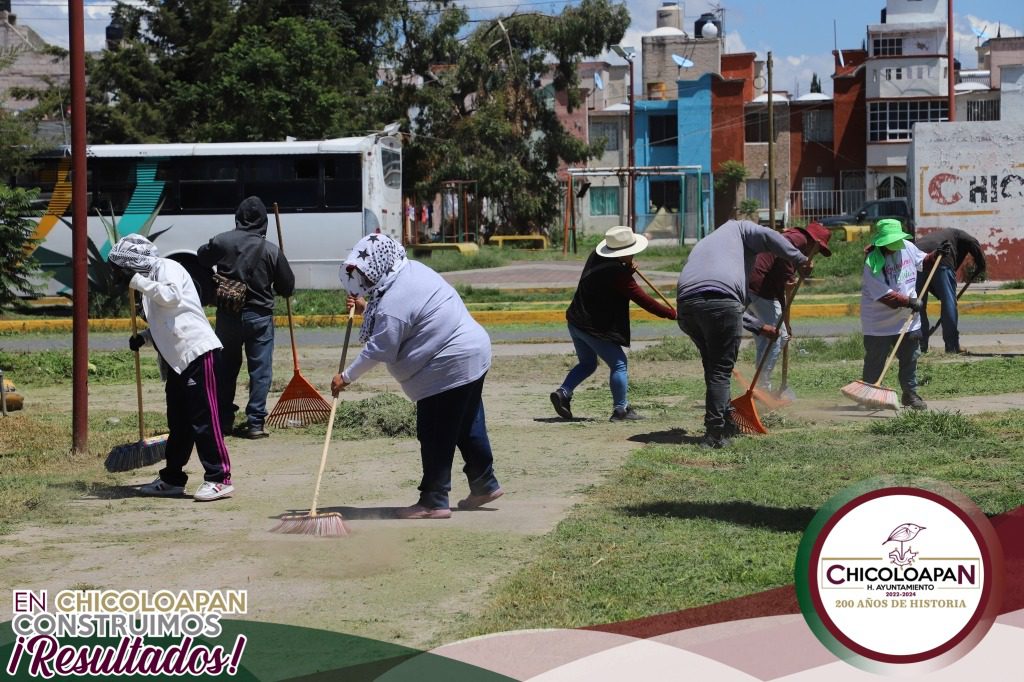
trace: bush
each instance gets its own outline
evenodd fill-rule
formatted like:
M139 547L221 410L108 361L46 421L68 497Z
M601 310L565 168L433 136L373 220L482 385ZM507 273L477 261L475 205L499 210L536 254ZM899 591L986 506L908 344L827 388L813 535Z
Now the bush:
M32 203L38 195L38 190L27 190L20 188L12 188L0 183L0 308L8 306L15 302L19 295L27 295L35 292L39 289L31 283L30 279L38 270L38 265L34 257L26 254L35 244L31 237L35 229L35 224L31 217L39 215L39 211L32 208Z

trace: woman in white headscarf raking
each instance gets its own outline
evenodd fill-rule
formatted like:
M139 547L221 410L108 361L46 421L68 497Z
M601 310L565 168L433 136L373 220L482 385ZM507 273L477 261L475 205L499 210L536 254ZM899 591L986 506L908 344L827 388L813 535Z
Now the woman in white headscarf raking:
M372 368L382 362L417 407L417 437L420 443L423 472L418 503L397 511L401 519L441 519L450 517L449 495L455 447L463 456L470 494L458 502L458 509L475 509L500 497L503 493L493 471L493 457L485 423L482 389L491 358L491 343L486 331L470 316L457 291L428 266L407 260L404 247L384 234L371 234L358 242L341 267L340 278L348 293L348 305L364 316L358 339L366 345L354 361L331 381L334 396Z
M222 346L205 315L199 296L191 277L182 265L172 260L159 257L156 247L142 235L132 234L120 239L111 249L108 260L118 280L141 293L143 312L149 327L144 333L130 337L129 346L136 351L150 340L169 367L165 388L169 433L166 449L166 466L160 471L157 479L139 489L142 494L158 496L178 496L184 494L188 476L183 470L195 446L205 471L204 481L194 495L197 501L209 501L232 495L233 489L229 454L220 428L215 367Z

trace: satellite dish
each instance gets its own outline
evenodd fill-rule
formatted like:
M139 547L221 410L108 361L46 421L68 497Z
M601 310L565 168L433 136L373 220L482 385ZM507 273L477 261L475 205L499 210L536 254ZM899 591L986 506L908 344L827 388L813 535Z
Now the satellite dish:
M595 85L598 90L604 90L604 85L603 80L599 73L594 73L593 79Z
M694 66L694 63L688 59L675 54L671 55L672 60L676 63L677 67L682 68L690 68Z

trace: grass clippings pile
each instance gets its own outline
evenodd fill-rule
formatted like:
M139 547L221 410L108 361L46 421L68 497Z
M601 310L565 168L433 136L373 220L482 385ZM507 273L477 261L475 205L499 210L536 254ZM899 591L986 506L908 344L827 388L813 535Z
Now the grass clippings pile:
M381 393L366 399L355 401L340 401L335 419L335 433L339 433L344 439L389 438L411 438L416 436L416 411L415 404L400 396L393 393Z

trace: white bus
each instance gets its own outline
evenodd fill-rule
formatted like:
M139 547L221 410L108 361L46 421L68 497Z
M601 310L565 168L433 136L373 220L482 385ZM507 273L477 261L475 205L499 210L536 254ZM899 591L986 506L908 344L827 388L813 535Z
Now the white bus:
M95 249L89 258L106 257L111 247L109 225L115 225L118 236L139 232L154 236L160 255L180 261L192 271L197 249L217 233L233 229L235 209L248 196L260 196L271 214L266 238L278 242L271 206L276 202L280 209L286 255L295 273L297 288L340 288L337 269L354 244L364 235L379 231L402 241L401 148L399 139L384 134L319 141L236 143L97 145L87 147L88 233ZM40 187L46 207L34 235L39 242L35 255L47 277L44 286L51 295L71 292L71 151L66 148L52 155L40 157L36 170L16 180L19 186Z

